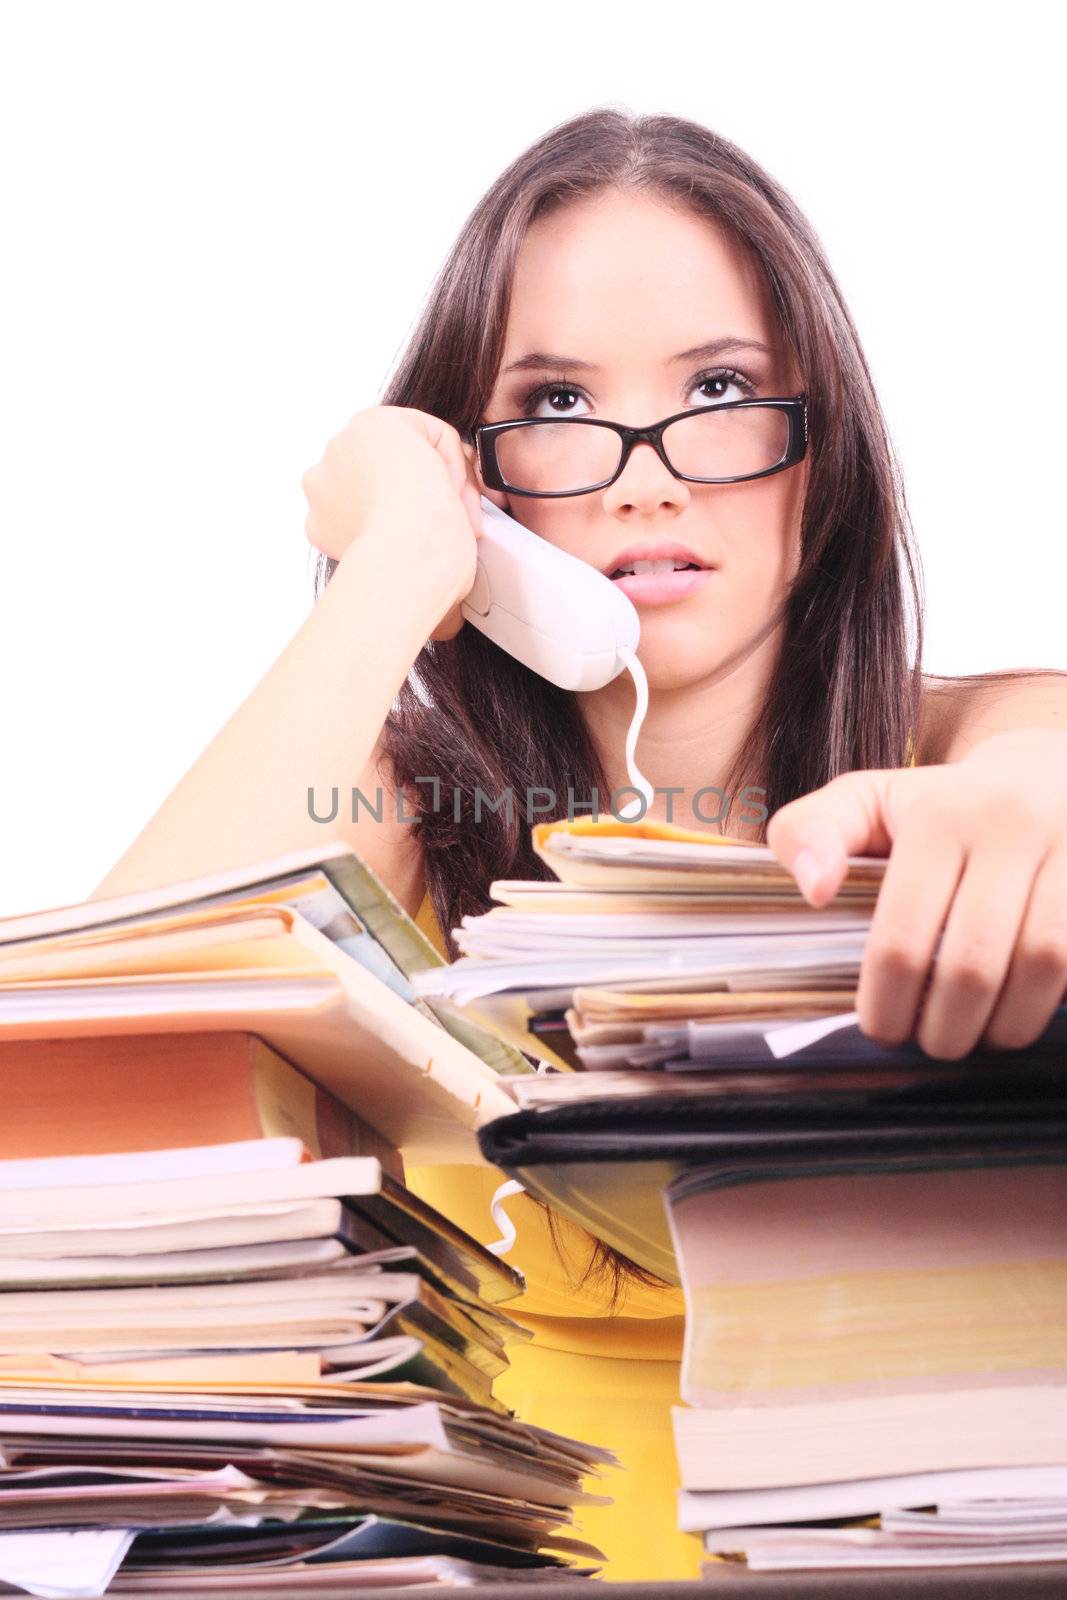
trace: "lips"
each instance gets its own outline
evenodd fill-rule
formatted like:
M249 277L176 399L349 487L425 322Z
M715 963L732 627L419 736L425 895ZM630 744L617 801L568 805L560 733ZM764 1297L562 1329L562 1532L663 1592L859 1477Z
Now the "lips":
M600 569L610 579L621 567L632 567L636 561L653 561L672 560L692 565L703 570L708 570L708 564L703 561L698 554L689 548L677 543L634 544L622 550Z
M629 574L609 579L612 586L626 596L633 604L644 607L655 607L683 601L710 585L715 574L712 568L695 569L688 567L669 571Z

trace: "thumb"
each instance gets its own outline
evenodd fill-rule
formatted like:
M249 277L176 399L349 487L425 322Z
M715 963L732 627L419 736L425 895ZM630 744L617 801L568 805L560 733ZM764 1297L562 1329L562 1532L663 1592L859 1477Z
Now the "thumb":
M802 893L812 906L822 907L834 897L846 873L848 855L860 854L887 855L893 843L887 822L887 790L894 771L877 769L844 773L816 790L793 801L776 811L767 825L767 844L780 863L792 873Z

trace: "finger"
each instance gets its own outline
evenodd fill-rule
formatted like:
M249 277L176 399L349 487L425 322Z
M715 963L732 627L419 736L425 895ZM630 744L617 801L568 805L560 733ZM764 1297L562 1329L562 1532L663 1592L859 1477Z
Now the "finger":
M475 534L476 538L480 538L484 530L483 512L476 486L468 481L461 490L460 496Z
M438 624L429 637L435 642L441 642L453 639L464 625L464 619L458 603Z
M879 890L864 953L855 1004L862 1032L886 1046L903 1043L913 1033L920 1000L965 862L963 843L932 827L918 807L898 829Z
M892 770L864 770L841 775L820 788L778 809L767 826L767 844L781 863L793 874L803 894L813 906L821 907L833 898L845 874L848 854L887 854L891 841L884 819L885 791L894 774Z
M472 458L474 446L463 440L455 428L442 422L434 445L445 459L457 491L462 501L476 537L480 537L484 529L483 513L480 501L480 492Z
M1067 845L1061 845L1051 851L1037 870L1012 956L1009 974L986 1028L984 1042L996 1049L1018 1049L1033 1043L1048 1025L1057 1007L1067 999Z
M333 560L339 560L341 552L334 553L328 535L323 532L321 521L313 511L309 511L304 524L304 530L307 541L317 552L324 555Z
M317 496L317 485L318 463L316 466L306 470L301 479L301 489L308 507L304 522L304 533L309 543L322 552L322 533L315 507L315 500Z
M484 529L484 511L480 501L483 496L504 511L509 511L510 503L505 493L485 487L475 444L463 441L462 448L468 464L468 483L463 496L477 536L481 536Z
M426 434L435 449L444 461L457 493L462 495L464 487L469 482L468 460L464 452L464 443L455 427L431 413L424 413Z
M946 921L916 1035L917 1042L926 1053L940 1059L957 1060L974 1048L987 1024L1006 978L1040 857L1013 838L983 844L970 850Z

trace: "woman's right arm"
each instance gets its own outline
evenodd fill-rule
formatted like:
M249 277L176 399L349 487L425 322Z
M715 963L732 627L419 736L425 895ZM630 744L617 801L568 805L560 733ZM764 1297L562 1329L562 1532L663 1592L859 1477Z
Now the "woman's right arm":
M350 844L407 907L421 878L410 824L398 822L389 774L378 769L383 725L412 664L428 638L451 638L462 624L458 606L473 584L480 519L477 482L470 451L447 423L407 408L375 407L354 417L303 481L311 508L305 531L310 541L339 562L321 597L286 648L90 896L91 900L264 860L335 838ZM374 807L381 786L383 819L379 824L361 802L357 822L351 818L352 787L358 787ZM330 815L335 787L339 793L337 821L320 823L311 816L309 789L318 815Z

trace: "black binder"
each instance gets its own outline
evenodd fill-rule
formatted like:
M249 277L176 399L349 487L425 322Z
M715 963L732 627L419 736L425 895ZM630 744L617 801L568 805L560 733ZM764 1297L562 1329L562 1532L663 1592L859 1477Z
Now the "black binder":
M936 1165L957 1160L1045 1160L1067 1158L1067 1007L1060 1007L1047 1033L1032 1049L992 1054L975 1052L962 1063L940 1063L924 1057L930 1071L902 1088L873 1088L843 1095L825 1091L842 1062L838 1054L824 1062L814 1050L804 1051L804 1065L811 1068L810 1085L800 1094L715 1097L672 1094L667 1072L660 1093L638 1099L607 1097L547 1108L522 1110L484 1125L478 1136L483 1155L538 1197L672 1284L679 1281L662 1198L663 1188L687 1167L725 1163L760 1164L819 1159L921 1159ZM865 1044L861 1067L873 1064Z

